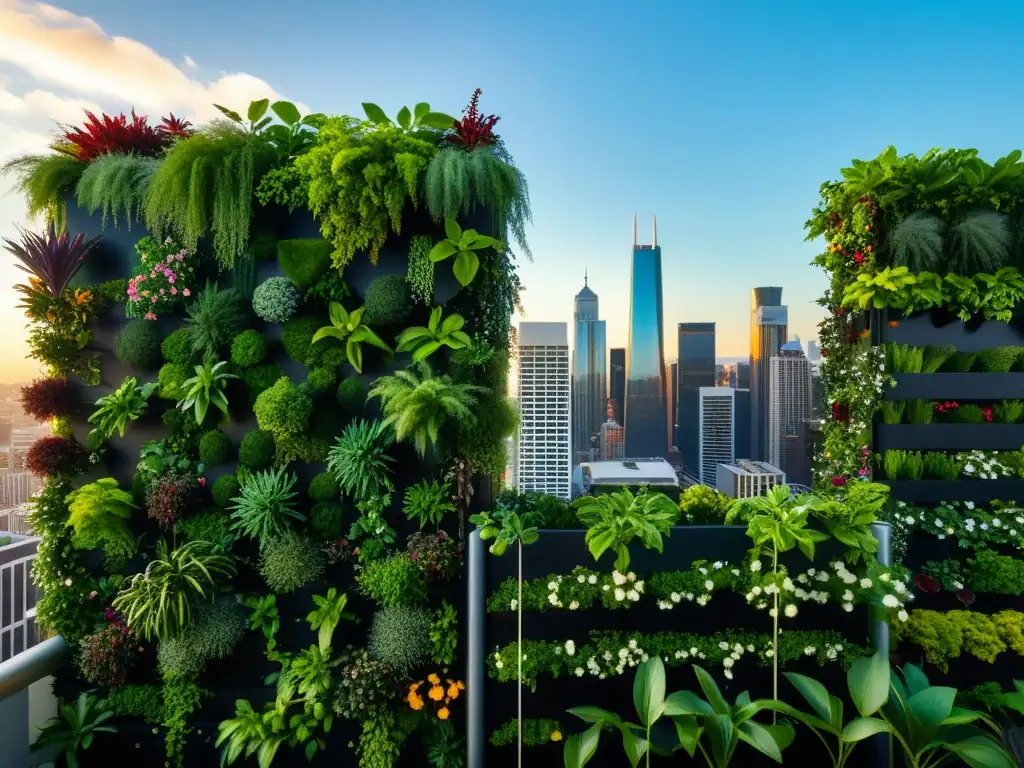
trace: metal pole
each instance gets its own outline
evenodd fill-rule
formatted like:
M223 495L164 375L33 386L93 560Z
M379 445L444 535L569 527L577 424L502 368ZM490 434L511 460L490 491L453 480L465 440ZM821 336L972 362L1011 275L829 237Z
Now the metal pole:
M521 538L518 542L518 584L517 607L517 667L518 671L517 678L517 730L518 754L518 768L522 768L522 748L523 744L522 733L523 728L522 711L522 662L523 658L522 649L522 599L523 577L522 563L523 547Z
M877 560L880 565L888 567L892 565L891 538L891 529L889 524L885 522L875 522L870 525L872 534L878 542ZM880 613L871 617L869 630L871 643L877 652L881 653L885 658L889 658L889 626ZM874 755L874 765L878 768L888 768L891 764L890 748L891 744L890 737L886 734L877 734L871 738L871 749Z
M485 732L485 661L486 655L485 638L486 570L487 544L480 539L479 531L475 530L468 535L467 588L468 617L467 638L467 747L469 768L484 768L486 740Z

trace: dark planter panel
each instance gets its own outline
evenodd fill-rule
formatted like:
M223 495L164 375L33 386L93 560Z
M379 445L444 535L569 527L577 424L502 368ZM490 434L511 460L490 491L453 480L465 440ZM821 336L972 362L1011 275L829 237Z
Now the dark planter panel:
M876 424L876 450L898 449L934 451L1001 450L1019 450L1024 443L1024 424L981 423L949 424Z
M890 400L924 399L937 400L983 400L988 401L1024 398L1024 373L968 373L942 372L926 374L895 374L896 386L885 391L885 399Z
M961 479L948 481L944 480L907 480L881 481L890 487L892 499L922 504L934 504L953 501L972 501L978 504L988 504L994 500L1009 501L1024 500L1024 480L1011 478L993 480Z
M1024 334L1013 325L994 321L986 321L973 330L975 323L968 324L955 317L951 319L930 313L925 313L906 318L899 314L884 311L872 313L872 320L878 329L875 336L876 342L889 342L922 346L937 344L955 346L959 351L972 352L1004 345L1024 345ZM889 320L899 321L895 328L889 326Z

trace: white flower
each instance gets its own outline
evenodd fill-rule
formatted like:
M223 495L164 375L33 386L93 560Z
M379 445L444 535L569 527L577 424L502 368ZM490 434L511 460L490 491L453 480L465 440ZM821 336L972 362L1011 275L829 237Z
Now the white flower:
M720 649L724 650L728 650L730 647L729 643L724 641L720 641L719 646Z
M894 608L899 607L900 603L898 599L895 595L888 594L883 597L882 602L885 607L890 608Z
M755 560L750 563L750 568L752 572L758 572L762 569L762 564L760 560Z
M744 649L742 644L737 643L733 646L733 650L734 654L743 654Z
M690 654L695 656L698 655L698 649L695 647L691 647L690 652Z
M64 585L68 587L72 586L73 582L71 578L67 578L64 583L66 584Z
M785 606L784 612L787 617L791 618L796 616L798 611L796 604L789 604Z
M672 592L670 596L671 601L678 604L683 597L677 592Z
M753 644L749 644L747 647L747 651L752 653L753 652L755 651L755 648Z
M575 670L575 675L578 677L582 677L584 674L584 669L581 667L577 667Z
M884 573L880 574L879 579L883 582L888 583L890 580L890 574L888 573Z
M622 601L625 599L626 595L625 591L620 588L616 588L614 594L616 601Z
M1001 520L998 518L993 518L992 523L993 527L1000 527L1001 525Z
M612 571L612 578L615 585L618 586L625 584L626 578L625 576L617 571Z
M848 602L844 603L843 603L842 607L845 612L852 612L853 610L853 604Z
M762 592L762 588L759 586L754 586L751 591L754 596L759 596Z
M580 607L578 601L574 600L570 602L569 606L569 610L576 610Z
M713 564L713 568L717 570L721 569L723 566L723 562L721 561L715 561Z
M604 584L602 588L604 592L605 591L609 591L611 589L610 585L606 584Z
M585 583L586 579L586 577L582 574L580 574L577 578L578 583L583 584Z
M618 652L618 656L620 659L624 659L628 656L628 652L625 648L621 648Z
M630 590L626 595L627 598L632 601L635 602L639 601L640 597L639 593L635 590Z
M734 660L730 657L723 658L723 666L727 669L731 668L735 664Z
M597 583L597 576L593 574L591 574L588 578L587 580L589 584L593 585Z
M854 600L854 596L851 590L845 590L841 598L845 601L850 602Z
M557 607L558 603L557 593L549 593L548 598L549 602L553 605Z
M936 527L940 528L944 527L944 524L942 520L938 518L936 518L934 522Z
M559 646L554 648L554 651L555 655L561 655L563 649Z
M898 593L903 593L906 588L904 582L896 580L898 581L893 582L893 586L894 590Z
M897 615L900 621L904 622L908 620L909 616L908 612L904 609L901 609Z
M631 582L637 581L636 580L636 574L632 572L631 572L627 574L627 580Z
M702 607L706 606L709 599L709 595L702 595L697 598L697 603Z
M635 590L641 593L644 591L644 581L638 580L634 585Z
M557 591L558 587L558 586L557 582L553 581L552 581L548 583L547 587L549 591Z
M613 657L612 653L611 652L606 650L604 654L603 655L603 659L606 661L611 661Z
M966 501L965 503L964 501L964 506L969 510L973 510L975 507L975 503L972 501Z
M860 580L859 584L862 589L868 589L872 587L872 579L864 577Z
M517 609L518 603L517 599L513 598L510 603L510 606L511 610L515 611Z
M916 521L914 517L912 516L907 516L904 520L905 524L909 525L913 525Z
M638 646L636 641L635 639L631 639L628 643L628 647L632 650L636 650Z
M783 589L790 591L794 591L795 586L792 580L788 577L785 577L783 584Z
M768 613L771 618L776 618L778 614L777 609L773 607L773 608L769 609Z
M817 652L815 646L808 646L803 649L806 656L813 656Z
M833 647L829 647L826 652L827 659L835 661L838 656L838 652Z
M735 568L731 569L731 573L735 576L740 576L740 570Z
M498 670L499 668L499 670L503 668L503 662L499 659L496 663L495 665Z
M685 596L687 600L688 601L692 602L694 599L694 595L692 592L688 592Z
M704 588L709 591L712 591L714 588L714 582L711 580L706 580L704 583Z
M707 575L708 571L705 567L701 567L697 570L703 575Z

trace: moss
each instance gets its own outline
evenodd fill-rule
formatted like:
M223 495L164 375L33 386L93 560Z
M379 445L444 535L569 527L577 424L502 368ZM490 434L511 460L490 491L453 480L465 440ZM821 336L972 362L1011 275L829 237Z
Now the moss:
M340 383L337 390L337 401L340 407L347 413L353 415L360 413L365 405L366 399L366 393L359 379L355 378L347 378Z
M194 516L183 520L179 525L179 529L189 541L208 541L216 543L231 535L230 531L232 520L229 514L224 510L218 507L207 507Z
M230 504L232 499L238 496L240 492L240 483L235 475L226 475L217 479L214 483L211 490L211 495L215 504L220 507L226 507Z
M974 365L979 371L995 373L1008 373L1021 355L1021 348L1016 346L1000 346L994 348L983 350L977 353Z
M261 470L270 467L274 459L275 445L273 435L269 432L257 429L247 433L242 440L239 450L239 465L252 470Z
M329 391L334 385L337 379L336 369L328 367L318 367L311 369L307 376L306 383L310 392L315 393L321 393Z
M340 492L339 486L331 473L327 472L321 472L313 478L309 485L308 494L311 499L316 502L331 501L335 501L339 498Z
M144 320L131 320L117 336L115 342L115 356L121 362L138 371L152 371L160 368L161 352L161 339L156 323Z
M296 438L306 433L312 411L312 400L304 388L297 387L286 377L282 377L258 397L254 406L255 415L260 428L271 433L281 450L282 446L280 442L282 438Z
M283 274L290 278L297 288L304 291L313 285L327 270L331 265L331 254L333 250L331 243L323 239L292 239L277 241L277 255Z
M300 316L285 323L282 330L281 341L287 356L296 362L311 368L319 366L338 367L346 361L344 344L332 339L326 339L312 345L312 338L318 329L328 324L327 318Z
M364 321L369 325L395 326L404 322L409 316L412 306L408 285L403 274L377 277L369 284L364 297Z
M513 433L518 423L518 412L511 400L493 391L489 391L480 395L473 410L476 418L473 422L460 422L456 429L455 443L458 447L460 454L476 472L494 477L500 476L505 471L507 460L505 438Z
M200 460L207 466L214 466L228 462L233 458L233 447L230 439L227 434L218 429L207 432L201 439L199 449Z
M284 373L278 364L259 365L244 369L240 374L249 391L250 404L254 404L259 395L271 387Z
M182 385L190 376L188 369L184 366L173 363L166 363L160 369L158 376L158 394L160 398L176 401L184 399L186 393Z
M309 518L311 527L319 540L327 540L341 538L343 531L342 526L344 509L341 504L335 501L322 501L315 504L311 509Z
M194 357L190 336L186 327L174 331L163 340L161 347L163 358L169 363L173 363L187 367L193 363Z
M251 329L238 334L233 340L231 348L231 363L241 367L251 367L263 361L266 355L266 340L256 331Z

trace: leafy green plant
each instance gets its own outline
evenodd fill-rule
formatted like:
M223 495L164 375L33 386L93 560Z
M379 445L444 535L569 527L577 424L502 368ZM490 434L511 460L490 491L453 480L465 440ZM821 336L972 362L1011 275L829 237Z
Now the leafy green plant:
M143 572L133 575L125 584L113 602L114 608L123 613L130 628L144 639L163 639L177 635L192 623L194 605L207 600L222 580L231 578L237 571L231 556L214 553L212 543L194 540L169 551L165 542L160 541L155 556Z
M241 491L241 484L236 474L230 474L228 475L223 475L214 482L211 491L211 496L214 503L219 507L227 507Z
M165 678L176 676L192 679L205 668L208 662L228 658L245 635L247 624L239 603L231 597L196 606L193 625L187 631L160 641L157 657L158 669Z
M296 387L286 376L282 376L275 383L256 398L254 412L260 429L270 433L276 442L282 439L298 437L305 433L313 408L312 398L300 387Z
M907 401L883 401L881 411L881 416L883 424L898 424L903 423L904 414L906 410L906 405Z
M311 499L316 502L329 501L337 501L340 494L340 490L337 483L332 474L328 472L321 472L311 480L308 490L308 494Z
M420 570L406 553L396 553L385 558L368 563L359 574L357 578L361 593L369 597L382 606L415 605L423 601L426 595L426 588Z
M399 274L376 277L366 289L364 296L364 304L365 316L368 324L390 326L399 325L408 318L412 308L409 289L407 285L405 276Z
M366 392L362 384L358 378L348 378L341 381L338 386L336 394L336 399L338 404L345 413L352 414L356 414L363 410L366 400Z
M938 217L925 211L915 211L901 220L889 231L888 244L889 257L893 265L906 267L914 273L926 271L936 271L943 266L943 223Z
M74 189L87 165L68 154L56 152L43 155L29 155L12 158L0 166L0 175L15 175L14 189L26 200L26 212L30 219L42 215L47 222L63 220L65 216L64 196Z
M882 309L889 307L904 309L908 302L908 294L920 279L904 266L898 267L887 267L876 273L861 272L855 281L848 285L843 295L843 306L864 310L869 308ZM937 297L936 305L942 298Z
M99 156L85 165L76 188L76 197L78 205L88 210L91 216L98 210L102 213L101 223L105 227L109 217L117 227L118 216L122 215L130 231L132 222L141 217L150 182L158 166L156 158L130 153L108 153Z
M98 408L89 416L88 422L96 425L94 430L98 439L105 440L110 439L115 432L123 438L127 424L140 418L146 411L150 397L157 387L157 383L148 383L140 387L135 377L125 379L120 387L110 394L99 398L95 404Z
M917 424L931 424L934 418L935 412L932 402L919 398L906 401L901 401L905 403L905 419L906 423Z
M434 263L430 260L429 255L432 249L432 239L422 235L416 235L411 238L407 273L405 279L408 285L411 298L427 307L433 302L435 280Z
M430 633L432 626L432 618L429 612L422 609L396 605L382 608L375 614L370 632L367 648L374 657L391 667L402 676L406 675L415 667L429 658L431 651Z
M442 320L442 308L438 307L433 310L427 327L418 326L406 329L398 337L397 352L412 352L412 358L414 362L424 361L443 346L456 350L467 348L472 344L471 339L462 329L466 321L461 315L452 314Z
M443 131L451 128L456 121L453 117L444 113L431 111L429 103L421 102L416 104L413 110L403 105L393 122L380 107L373 103L362 103L363 109L369 121L378 127L396 127L408 133L413 133L427 129L433 129L426 131L428 136L433 136L432 131Z
M80 693L75 704L66 704L61 707L59 716L53 718L43 727L32 746L32 752L44 749L57 748L58 754L63 755L69 768L78 768L78 752L89 748L97 733L117 733L117 727L104 724L115 714L110 709L108 702L90 693Z
M225 360L212 364L208 361L194 367L196 375L185 381L182 386L186 393L184 398L176 406L183 411L193 409L196 423L202 425L205 419L210 405L214 406L228 417L228 401L224 390L228 380L235 379L239 377L225 372L221 369L228 364Z
M344 511L344 507L336 501L321 501L314 504L309 513L309 519L310 527L318 540L323 541L335 540L342 537Z
M101 547L105 550L121 551L134 549L134 539L126 523L138 507L134 502L131 494L119 488L116 480L112 478L103 478L94 482L84 485L68 494L66 498L69 514L66 525L74 530L73 541L76 547L86 549Z
M539 746L552 742L562 741L562 730L558 721L552 719L528 718L523 721L523 728L522 741L524 746ZM491 734L489 741L494 746L507 746L517 743L518 721L514 719L505 722Z
M256 365L263 361L266 355L266 344L265 340L258 331L250 329L238 334L233 340L231 346L231 360L233 364L242 367L248 367Z
M331 243L321 238L312 239L286 239L277 242L277 257L283 273L301 291L309 290L331 266L331 253L333 249Z
M433 264L454 256L453 273L463 288L473 281L480 267L480 259L476 252L488 248L492 248L500 252L504 247L504 243L486 235L482 235L472 229L463 230L455 220L445 217L446 238L437 243L430 252L429 258Z
M172 363L166 363L159 369L157 380L157 393L160 398L175 401L181 400L185 395L183 384L189 376L188 371L184 366Z
M240 494L229 508L233 521L232 530L251 539L258 541L262 550L273 539L283 536L288 530L289 520L304 521L306 517L295 509L294 498L297 494L292 490L297 479L294 474L287 474L283 468L255 473L241 485Z
M154 371L160 366L161 346L161 339L156 325L148 321L139 319L130 321L118 335L115 340L115 356L119 361L136 370L147 371Z
M312 630L318 631L318 640L320 651L325 654L329 653L334 630L342 620L354 620L354 616L345 611L348 597L344 592L340 594L332 586L324 596L316 595L312 597L317 608L305 618Z
M260 563L260 572L267 584L275 593L283 594L292 592L307 585L322 576L325 566L325 560L319 547L310 539L291 530L287 530L282 533L269 539L261 548Z
M358 501L364 501L379 493L383 489L390 491L394 489L390 477L392 464L395 460L386 453L394 439L394 432L388 422L356 420L347 426L330 451L327 458L327 468L334 476L343 492Z
M993 420L998 423L1018 423L1024 415L1024 401L1018 400L1005 400L995 404L993 408Z
M1024 563L1011 556L1001 555L991 550L983 549L975 552L974 557L967 560L969 577L968 582L973 589L978 592L1013 595L1024 594Z
M340 303L332 302L329 307L329 317L332 325L320 328L313 336L312 343L315 344L325 338L334 338L345 342L346 355L349 363L358 373L362 373L363 354L362 345L367 343L382 350L390 356L393 352L390 347L366 325L362 321L365 308L361 307L349 313Z
M679 507L663 494L644 490L635 495L626 488L618 492L594 497L585 497L572 503L579 519L587 529L585 540L592 555L596 561L609 549L616 553L614 568L624 574L628 569L630 558L628 547L633 540L639 538L646 548L661 552L663 548L662 536L668 536L670 527L678 521L680 514Z
M226 349L243 328L244 317L242 299L239 293L233 289L222 289L216 284L208 281L205 288L187 308L186 326L194 353L208 359L216 358L219 350Z
M441 607L435 611L433 624L430 633L430 638L432 645L432 659L437 664L446 666L454 663L458 640L458 614L455 608L446 601L442 601Z
M231 439L221 430L217 429L205 433L200 441L200 459L205 465L214 466L230 461L234 455Z
M921 373L924 362L924 348L910 345L890 343L885 346L886 369L891 372L904 374Z
M704 485L691 485L680 494L679 507L683 519L690 524L722 524L729 509L733 505L733 500L716 490Z
M269 468L273 463L275 447L273 435L269 432L261 429L254 429L247 433L243 438L240 444L238 456L239 465L252 470L260 470Z
M268 278L254 290L252 306L256 315L267 322L283 324L293 317L297 313L301 299L301 294L289 278L277 276Z
M961 466L956 457L948 454L936 452L927 452L923 454L912 453L908 455L904 470L912 475L910 479L921 477L944 480L954 480L960 475Z
M1008 373L1013 365L1021 354L1021 348L1018 346L1006 345L979 351L975 359L975 366L981 371L993 373Z
M421 530L427 523L438 526L445 515L456 510L452 497L450 485L440 483L436 480L428 482L424 480L406 489L403 504L403 510L408 520L419 520Z

